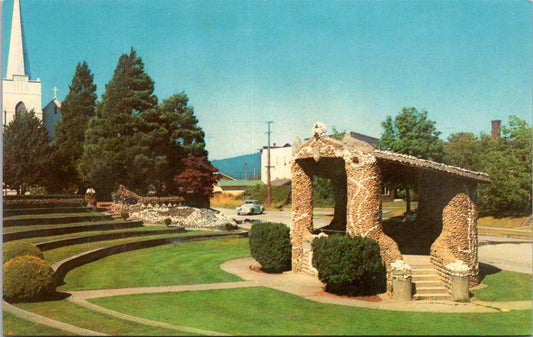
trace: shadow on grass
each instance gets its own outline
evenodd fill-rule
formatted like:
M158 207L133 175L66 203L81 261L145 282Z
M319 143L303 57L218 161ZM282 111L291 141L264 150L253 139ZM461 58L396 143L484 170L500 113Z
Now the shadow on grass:
M481 283L487 275L490 275L498 273L502 271L501 269L489 264L479 262L479 282Z
M71 294L64 292L60 292L58 291L53 293L41 296L32 300L12 301L8 302L11 303L35 303L42 302L59 301L63 300L71 296Z

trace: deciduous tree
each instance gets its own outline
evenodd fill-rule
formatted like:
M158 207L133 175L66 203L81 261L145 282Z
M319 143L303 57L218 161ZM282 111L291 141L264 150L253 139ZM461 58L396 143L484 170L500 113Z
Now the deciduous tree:
M383 132L376 146L383 150L389 150L394 152L413 156L418 158L441 162L444 156L443 143L439 138L440 133L436 127L436 122L432 121L427 118L427 111L423 110L419 111L413 107L405 107L397 114L393 120L391 116L387 116L385 120L382 124ZM410 211L410 185L406 182L402 182L406 192L406 212Z

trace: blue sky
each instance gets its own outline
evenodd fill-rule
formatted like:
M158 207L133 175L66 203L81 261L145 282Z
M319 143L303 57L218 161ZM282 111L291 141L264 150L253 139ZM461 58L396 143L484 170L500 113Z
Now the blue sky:
M427 110L445 139L451 133L465 131L490 133L490 121L497 118L506 122L508 114L514 114L532 123L532 2L524 0L425 1L293 0L229 0L225 1L139 0L21 0L23 25L32 79L41 78L43 107L53 96L52 87L57 86L60 101L66 95L77 63L85 60L94 74L99 99L111 77L119 57L134 47L145 63L145 70L155 82L155 93L161 101L174 93L185 91L204 131L210 159L220 159L255 152L267 142L265 121L272 120L272 143L292 143L295 137L309 138L313 122L322 121L330 129L349 130L377 137L381 134L381 123L387 115L396 115L405 105ZM5 0L3 6L3 72L6 68L13 0Z

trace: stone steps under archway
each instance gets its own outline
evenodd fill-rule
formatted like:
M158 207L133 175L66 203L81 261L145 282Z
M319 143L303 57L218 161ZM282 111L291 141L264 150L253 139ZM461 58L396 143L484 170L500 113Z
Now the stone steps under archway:
M412 272L412 282L414 285L414 290L415 292L413 296L416 299L441 300L447 300L451 299L449 291L433 266L430 261L430 255L403 255L404 261L411 266Z

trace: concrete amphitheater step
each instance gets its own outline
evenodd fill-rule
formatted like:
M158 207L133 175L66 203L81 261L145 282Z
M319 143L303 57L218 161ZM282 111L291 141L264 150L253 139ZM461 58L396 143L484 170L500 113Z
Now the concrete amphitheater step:
M181 228L177 229L151 230L126 231L89 235L57 239L34 244L43 251L76 244L110 240L142 236L153 235L176 234L185 232L185 229Z
M3 209L3 217L9 217L23 215L35 215L50 214L73 213L84 213L89 211L85 207L80 205L81 206L72 206L52 207L26 208Z
M78 222L99 221L106 220L110 220L113 218L111 216L100 213L89 213L85 214L75 215L51 214L46 214L42 216L37 215L32 217L8 217L3 219L3 226L6 227L19 226L42 225L48 225L65 224Z
M119 221L111 220L102 222L87 224L73 225L53 227L26 230L3 233L3 240L4 242L22 239L26 238L41 237L74 233L81 232L105 230L112 230L142 227L144 222L140 221Z

